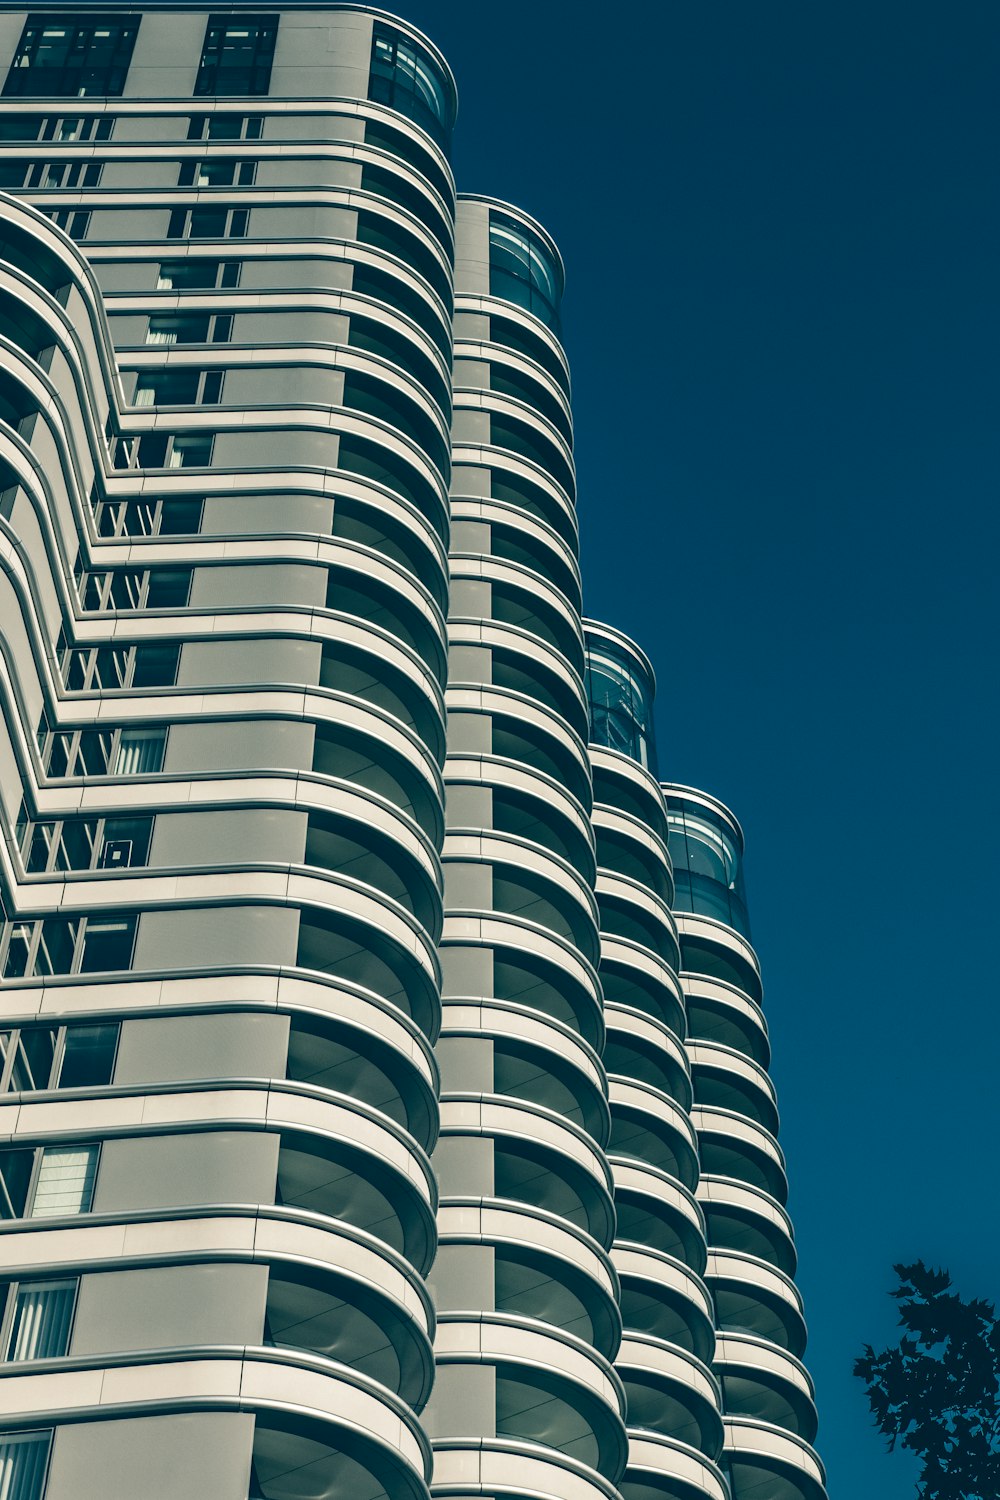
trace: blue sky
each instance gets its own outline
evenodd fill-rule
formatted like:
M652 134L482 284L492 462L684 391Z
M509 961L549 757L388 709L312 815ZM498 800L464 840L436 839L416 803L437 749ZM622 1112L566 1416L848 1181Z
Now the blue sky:
M747 829L749 898L764 971L811 1342L832 1500L913 1500L914 1468L903 1454L886 1458L849 1365L863 1343L893 1337L892 1262L920 1257L950 1267L962 1292L999 1299L996 1131L998 828L995 637L1000 442L998 438L1000 7L992 3L879 0L687 0L595 11L559 0L494 8L447 0L417 0L399 9L441 44L458 76L461 104L455 159L460 188L507 197L539 215L567 259L566 342L573 364L586 608L636 636L658 665L660 761L671 778L705 787L731 804Z

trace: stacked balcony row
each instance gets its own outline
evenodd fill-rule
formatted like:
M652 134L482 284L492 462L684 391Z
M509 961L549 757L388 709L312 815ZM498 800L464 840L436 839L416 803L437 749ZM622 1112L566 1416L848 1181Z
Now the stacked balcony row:
M96 182L87 187L89 266L57 227L25 204L3 199L0 335L6 357L1 411L4 639L0 791L13 837L1 852L5 908L0 1005L8 1093L0 1097L4 1279L37 1312L35 1344L3 1366L4 1427L21 1441L53 1430L46 1495L68 1493L82 1471L113 1474L122 1494L180 1483L218 1495L427 1494L431 1452L418 1417L432 1387L434 1312L424 1281L435 1251L437 1190L428 1155L438 1134L437 1069L444 709L451 249L450 177L445 159L412 130L437 182L393 158L380 185L445 217L437 238L391 197L380 206L397 231L368 244L356 210L325 225L304 275L272 255L266 213L250 212L238 276L217 271L229 242L174 243L166 224L145 236L150 154L139 152L147 192L102 230ZM157 319L206 319L213 330L265 306L274 356L259 365L250 347L161 336ZM398 119L348 181L319 149L315 164L337 200L362 194L361 172L409 129ZM136 349L127 310L140 291L146 342ZM108 139L104 185L130 158ZM282 385L313 367L298 405ZM364 140L357 117L331 139ZM94 269L121 291L103 303ZM226 151L210 143L198 159L224 164ZM52 193L24 193L47 210Z

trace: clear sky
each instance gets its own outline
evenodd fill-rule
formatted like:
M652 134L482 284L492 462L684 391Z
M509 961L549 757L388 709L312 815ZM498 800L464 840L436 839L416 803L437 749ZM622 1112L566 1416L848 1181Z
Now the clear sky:
M409 0L398 8L442 45L458 76L461 104L455 159L460 188L507 197L537 214L556 237L567 261L566 342L573 365L586 609L633 634L658 664L660 760L670 778L706 787L731 804L747 829L749 897L764 974L807 1312L832 1500L913 1500L914 1468L903 1454L886 1457L849 1366L863 1343L893 1337L892 1262L920 1257L950 1267L962 1292L1000 1299L997 1187L997 947L990 937L998 902L996 583L999 535L1000 4L985 0L669 0L626 7L511 0L501 8L458 0Z

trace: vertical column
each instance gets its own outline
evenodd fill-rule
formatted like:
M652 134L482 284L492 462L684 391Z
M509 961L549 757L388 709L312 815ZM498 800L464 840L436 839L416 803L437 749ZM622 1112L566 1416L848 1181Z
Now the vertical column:
M600 1052L603 1042L589 785L567 369L556 333L562 271L557 252L541 228L516 210L484 199L460 199L457 226L449 683L443 985L441 1137L433 1159L440 1183L439 1252L433 1275L438 1311L436 1386L426 1419L435 1447L434 1492L454 1497L512 1492L565 1497L610 1497L625 1457L622 1387L611 1365L620 1334L616 1278L608 1258L614 1220L605 1144L610 1122Z
M762 1492L781 1500L825 1500L823 1468L813 1449L817 1420L811 1379L801 1361L806 1341L801 1299L792 1279L795 1261L783 1156L775 1136L778 1120L775 1093L767 1073L768 1047L759 965L751 941L743 878L743 835L730 810L708 794L672 784L665 787L676 890L674 909L679 930L689 1025L688 1048L694 1085L693 1120L697 1130L702 1173L698 1194L706 1216L708 1240L707 1280L714 1296L718 1332L714 1367L721 1381L725 1412L725 1462L735 1500L751 1500Z
M624 1334L616 1365L627 1394L629 1460L620 1488L625 1500L727 1499L726 1484L716 1463L722 1450L721 1392L711 1366L715 1345L713 1301L704 1281L706 1254L704 1219L695 1197L699 1173L689 1066L683 1043L686 1028L676 927L670 910L673 894L665 805L656 776L652 667L636 646L616 630L586 622L588 688L601 937L601 970L607 1032L604 1060L608 1076L612 1118L610 1149L618 1224L612 1258L620 1277Z

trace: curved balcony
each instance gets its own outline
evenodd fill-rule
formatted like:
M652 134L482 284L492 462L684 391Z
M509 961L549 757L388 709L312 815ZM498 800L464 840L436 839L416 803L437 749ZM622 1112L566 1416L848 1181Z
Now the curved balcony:
M644 1012L681 1038L687 1033L684 995L680 982L673 968L656 953L628 939L602 932L600 973L606 1001L612 1004Z
M330 1484L361 1482L398 1500L426 1500L431 1449L408 1405L362 1374L330 1361L272 1348L207 1348L192 1356L188 1350L167 1351L152 1358L146 1352L61 1360L57 1372L45 1361L30 1369L17 1363L0 1366L5 1429L148 1416L167 1413L250 1412L256 1416L254 1456L268 1500L322 1500ZM289 1488L288 1477L292 1452L300 1466L308 1451L311 1471L304 1487Z
M494 998L525 1005L577 1030L590 1046L598 1048L603 1041L603 1020L594 970L570 944L540 929L531 929L498 913L487 914L476 912L449 912L444 921L442 952L446 965L451 952L492 952ZM451 988L446 983L446 994L455 999Z
M686 972L684 981L689 1037L696 1042L707 1042L726 1047L743 1054L762 1067L766 1067L770 1057L767 1024L760 1006L732 983Z
M616 1487L592 1468L556 1450L509 1438L497 1437L466 1442L460 1439L437 1439L434 1443L434 1478L430 1493L441 1500L464 1500L471 1495L480 1495L489 1500L500 1494L515 1496L545 1495L554 1500L619 1500Z
M450 794L449 833L507 835L552 856L575 874L592 921L594 912L593 897L590 883L594 866L593 848L585 813L579 801L533 765L486 755L477 757L455 754L446 762L445 779ZM483 790L490 792L488 803L484 802ZM490 828L484 827L487 813ZM473 821L482 820L478 829ZM460 786L471 790L459 792Z
M629 1427L629 1465L619 1485L622 1500L732 1500L728 1484L719 1467L696 1449L671 1437Z
M667 841L666 809L659 783L639 762L605 746L592 743L587 747L593 771L595 806L603 807L632 818L647 828L665 845Z
M694 1196L674 1178L658 1169L639 1162L620 1159L613 1164L617 1218L616 1247L625 1241L630 1247L651 1248L680 1260L700 1275L704 1270L706 1261L705 1220L701 1207Z
M534 841L511 832L483 831L464 834L456 830L447 837L441 854L446 878L457 865L459 877L468 875L471 866L492 889L492 907L512 919L520 918L530 925L543 926L576 946L592 964L596 964L600 953L593 896L574 867L554 850L539 847Z
M726 1110L696 1106L691 1113L692 1122L697 1132L702 1172L709 1175L732 1178L761 1188L782 1204L787 1201L787 1181L783 1154L775 1138L763 1127L743 1115Z
M727 1415L749 1417L782 1429L809 1442L815 1439L818 1424L812 1383L802 1363L788 1352L777 1348L769 1342L747 1335L726 1333L719 1336L716 1343L715 1368L721 1380Z
M460 1083L466 1056L461 1044L466 1039L487 1039L490 1044L492 1073L485 1065L495 1094L537 1105L566 1118L603 1144L608 1138L610 1120L604 1075L593 1049L573 1030L522 1006L483 999L479 1004L453 999L446 1003L437 1054L446 1093L451 1087L451 1078Z
M717 1380L709 1368L689 1352L650 1336L638 1334L626 1329L616 1361L616 1367L624 1384L628 1403L628 1426L653 1431L689 1444L713 1459L718 1458L722 1448L721 1394Z
M688 1038L687 1047L695 1094L700 1106L722 1109L742 1115L758 1123L774 1135L778 1128L778 1112L774 1086L764 1068L738 1050L718 1043Z
M733 1500L754 1500L755 1495L765 1493L777 1500L827 1500L823 1465L809 1443L762 1423L739 1417L726 1417L724 1421L726 1454L729 1461Z
M613 1127L608 1151L613 1160L636 1160L660 1169L693 1191L698 1179L698 1142L688 1114L669 1096L645 1083L637 1083L611 1074L608 1082Z
M692 1091L687 1052L674 1032L644 1011L607 1001L605 1008L607 1035L603 1057L607 1072L655 1087L668 1094L687 1112L691 1109Z
M706 1216L708 1243L715 1249L732 1250L762 1259L790 1277L795 1273L796 1258L791 1221L782 1206L764 1191L737 1181L702 1174L696 1193Z
M706 1363L711 1361L715 1345L714 1312L711 1295L705 1283L684 1263L659 1251L616 1240L612 1253L612 1260L621 1282L621 1305L624 1325L633 1332L646 1334L678 1346Z
M523 1101L485 1095L450 1095L441 1104L441 1136L486 1135L494 1141L494 1180L496 1196L554 1211L586 1231L602 1245L609 1245L614 1226L610 1176L605 1157L591 1137L564 1117Z
M801 1295L789 1277L755 1257L734 1251L713 1248L709 1253L705 1276L714 1296L718 1330L722 1333L751 1334L801 1357L806 1346L806 1334Z
M578 1336L609 1359L616 1352L621 1336L621 1320L618 1308L618 1281L607 1253L592 1237L563 1218L527 1204L449 1197L442 1202L438 1215L440 1275L447 1276L449 1247L466 1244L488 1244L494 1251L494 1292L497 1311L527 1317Z
M590 1345L568 1333L532 1319L494 1313L471 1316L444 1313L438 1320L435 1348L439 1369L457 1364L488 1364L496 1369L496 1409L498 1436L551 1446L583 1462L611 1479L621 1472L625 1458L624 1392L611 1364Z

